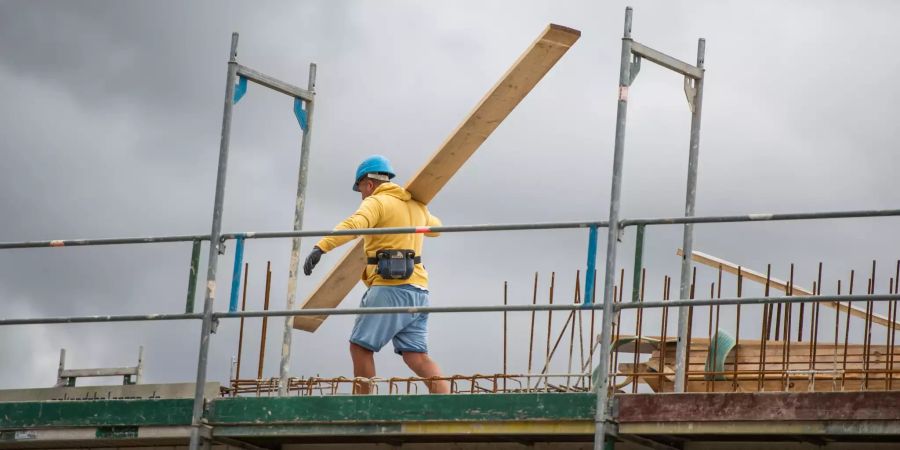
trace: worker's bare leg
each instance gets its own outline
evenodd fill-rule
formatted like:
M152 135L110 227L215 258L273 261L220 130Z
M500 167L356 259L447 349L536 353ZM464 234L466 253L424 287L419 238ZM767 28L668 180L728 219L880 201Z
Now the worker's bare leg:
M376 373L375 369L374 354L373 352L357 344L350 342L350 351L353 367L354 377L373 378ZM369 394L371 390L371 383L359 381L353 383L353 394Z
M402 355L404 361L416 375L423 378L442 377L441 371L436 362L429 357L427 353L405 352ZM438 394L443 394L451 392L448 380L433 380L426 383L431 393Z

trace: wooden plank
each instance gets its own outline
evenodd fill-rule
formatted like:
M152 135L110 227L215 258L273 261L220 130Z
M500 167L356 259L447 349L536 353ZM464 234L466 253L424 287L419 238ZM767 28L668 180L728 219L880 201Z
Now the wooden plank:
M714 268L720 268L725 272L737 275L738 265L720 258L702 252L692 251L692 260L707 266ZM857 307L840 302L823 302L824 306L843 312L850 310L850 314L865 320L868 316L865 310ZM766 283L766 275L762 273L740 266L742 278L764 284ZM772 288L786 293L788 282L774 278L769 278L769 285ZM873 322L885 326L890 326L893 322L888 318L879 314L873 313L871 316ZM792 288L792 296L808 296L812 295L812 291L796 286ZM683 250L679 248L675 253L679 256L683 256ZM900 327L900 322L896 323Z
M428 204L434 197L509 114L580 37L580 31L557 25L551 23L483 98L471 113L449 136L431 158L408 183L407 188L416 200Z
M792 361L787 368L779 361L766 361L763 377L780 379L784 376L786 370L792 371L786 375L792 378L799 378L806 379L812 377L823 379L844 378L865 378L867 370L863 360L859 359L852 363L848 361L845 373L842 362L820 361L813 369L813 373L805 372L810 368L806 361ZM760 374L758 361L749 361L738 364L738 378L743 379L757 379ZM868 378L885 378L886 376L883 371L884 363L870 363L868 370ZM691 378L704 379L703 371L704 363L691 363ZM634 373L629 366L624 365L629 363L620 363L619 368L620 375L630 375ZM652 371L658 374L659 359L651 359L646 362L646 366L653 369ZM734 370L733 362L729 360L726 365L725 375L729 380L734 376L730 373ZM666 364L666 374L670 373L672 365ZM892 375L895 379L900 378L900 373Z
M312 295L307 298L301 309L334 308L340 303L360 280L362 273L365 269L366 263L363 239L358 239L352 243L352 247L324 279L318 285ZM309 332L315 332L328 316L295 316L293 323L294 328Z
M889 357L890 347L885 345L872 345L868 347L862 344L838 344L818 343L815 350L816 358L814 369L829 368L835 364L842 365L846 358L848 369L860 369L866 360L877 369L886 365ZM738 362L741 369L747 364L749 370L756 370L760 361L761 346L759 341L751 340L737 346L726 358L726 365L733 367L736 352L739 355ZM790 359L787 363L793 368L804 371L810 364L811 350L808 342L791 341L790 346ZM641 353L651 355L646 364L658 371L662 346L660 338L655 336L641 336L641 346L637 350ZM688 362L693 366L703 366L708 358L709 340L704 338L696 338L691 340L691 349ZM785 342L769 340L765 343L766 365L781 366ZM635 351L636 336L624 336L614 342L614 352L630 354ZM674 342L667 339L665 346L667 355L674 354ZM667 367L672 364L671 358L667 358Z
M580 31L554 24L550 24L483 98L466 118L450 135L415 176L411 178L406 187L415 199L425 204L429 203L499 125L580 37ZM362 240L358 240L304 303L302 309L337 307L360 279L360 275L365 268L365 259ZM297 316L293 322L295 328L313 333L327 317L307 317Z

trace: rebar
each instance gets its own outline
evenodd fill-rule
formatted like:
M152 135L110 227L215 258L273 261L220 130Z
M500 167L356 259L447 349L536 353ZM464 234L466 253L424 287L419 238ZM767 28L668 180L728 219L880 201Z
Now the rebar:
M835 311L835 320L834 343L834 347L838 348L839 338L840 311ZM836 294L841 296L842 290L842 280L838 279L837 282ZM836 369L838 362L837 353L835 352L833 356L833 365Z
M712 367L715 367L716 359L716 353L717 343L713 339L713 324L714 310L716 306L710 304L708 315L708 340L710 343L710 354L713 355L713 363ZM715 298L715 281L710 286L710 298ZM707 392L709 392L710 385L708 377L705 377L706 385L705 387Z
M599 339L595 333L595 323L596 309L592 308L590 318L589 334L591 341L590 348L590 352L588 356L588 366L592 368L593 366L593 357L596 348L599 343ZM596 295L596 289L590 293L591 297L591 304L596 305L595 297ZM594 277L594 285L596 286L597 271L594 270L593 274L585 275ZM592 380L589 377L588 381L592 384Z
M774 314L774 305L767 305L768 309L768 312L765 317L765 340L767 340L771 337L772 327L772 322ZM766 280L764 289L765 297L769 297L770 293L771 281L771 264L767 264Z
M693 321L694 305L687 305L687 314L685 334L681 335L681 327L679 327L679 342L683 341L684 354L680 358L676 352L676 364L683 364L683 379L680 391L679 388L679 383L676 378L676 392L683 392L686 387L686 383L690 375L690 355ZM690 281L688 299L692 301L695 297L696 280L697 268L693 266ZM679 311L679 322L681 319Z
M614 341L616 342L620 341L622 324L621 316L622 316L621 310L616 310L614 314L615 318L613 322L611 331L614 336ZM610 372L615 373L618 366L619 348L617 347L615 351L611 353L607 359L610 361ZM621 281L619 285L613 285L613 297L612 302L614 307L620 303L621 303ZM624 269L622 269L622 276L619 280L624 280ZM614 385L617 381L616 379L614 375L612 382Z
M850 316L850 310L851 302L848 301L848 305L847 314L845 322L844 352L843 365L843 370L846 371L847 365L847 349L849 342ZM854 278L855 272L851 269L848 290L848 294L852 296L853 292L854 284ZM843 389L845 380L845 376L842 375L841 382L841 388Z
M237 358L236 365L235 378L240 380L240 372L242 357L242 353L245 317L240 319L239 330L239 336ZM241 309L242 312L246 310L247 290L249 271L249 263L245 263L244 272L244 280Z
M567 325L570 319L571 321L571 327L569 343L569 352L566 371L571 373L572 369L574 346L574 340L576 325L576 311L572 310L567 321ZM573 297L573 303L578 305L579 301L578 294L579 284L577 275L576 274L575 293ZM566 379L566 385L570 385L570 380ZM567 327L564 327L564 332Z
M287 385L289 392L300 396L327 395L346 395L354 383L365 383L373 387L376 394L384 386L388 394L401 395L400 384L406 384L405 394L412 395L418 394L418 383L425 385L441 380L448 381L451 387L451 394L460 394L516 392L584 392L588 389L564 384L546 383L544 388L523 388L529 379L561 379L572 378L585 379L590 377L590 373L552 373L543 375L531 374L494 374L450 375L439 377L406 377L374 378L356 377L331 377L289 378ZM230 395L253 394L257 396L276 394L279 388L280 378L266 379L232 379L231 384L237 386L236 392L226 392ZM507 389L502 388L502 379L513 385ZM481 383L489 384L489 388Z
M639 351L641 344L643 313L644 309L637 309L636 317L635 332L636 336L635 349L633 353L633 367L636 369L638 365L639 357ZM641 269L641 281L638 299L639 302L643 302L646 276L646 269ZM632 393L637 393L638 380L635 378L632 384Z
M267 330L267 325L268 317L264 316L262 320L260 347L258 369L258 379L262 379L264 364ZM264 298L264 306L263 311L268 311L270 298L270 290L272 273L271 270L271 261L267 261L267 267Z
M864 367L867 372L864 379L864 389L868 389L868 371L870 367L872 334L872 315L874 311L874 303L871 301L867 301L866 329L864 343L865 362ZM872 265L868 294L871 295L875 293L876 269L876 260L872 260Z
M775 332L775 341L779 341L780 339L781 322L782 314L782 303L778 303L776 307Z
M817 352L819 328L820 310L820 304L816 303L814 306L813 333L810 354L811 352L811 360L815 361ZM822 285L822 279L823 263L820 261L818 265L817 279L814 283L813 295L817 296L821 295Z
M621 304L623 300L624 278L624 269L620 269L619 284L614 286L613 293L614 291L614 305ZM619 340L621 335L622 321L622 315L621 311L617 311L614 323L615 327L615 341ZM614 373L618 364L619 352L618 347L614 355L614 359L611 367Z
M583 367L585 363L584 346L584 333L582 315L582 311L580 308L577 312L578 317L579 349L579 367ZM576 271L576 289L575 287L576 304L581 302L580 283L580 271Z
M574 327L574 310L571 311L564 325L556 339L550 351L547 359L540 373L540 374L544 374L549 371L551 361L568 328L570 322L572 322Z
M661 326L661 341L662 343L660 353L660 367L659 384L662 385L665 375L665 367L667 351L667 347L668 307L664 307L662 311ZM668 301L670 296L671 279L668 275L664 276L662 298L663 296L663 301Z
M766 348L770 333L773 305L767 304L764 306L763 321L762 325L763 329L760 340L760 356L758 386L758 391L764 391L764 378L762 372L766 363ZM767 299L770 295L771 275L771 264L767 264L766 282L764 288L764 295Z
M528 361L527 368L527 372L530 374L532 371L533 351L534 335L535 318L536 314L536 310L532 310L531 315L530 335L529 342ZM532 305L537 306L538 273L535 271L533 293L533 298Z
M507 362L508 345L507 338L508 333L507 328L507 314L508 314L505 310L503 313L503 373L505 376L508 372L507 367L508 360ZM504 281L503 296L503 302L504 306L508 305L508 282ZM505 391L506 387L506 379L504 378L503 386Z
M893 362L892 331L893 327L889 327L885 334L886 341L885 346L887 353L884 357L884 369L889 372L892 368ZM888 302L888 308L887 317L891 318L896 315L896 307L894 302ZM889 293L895 293L893 288L894 284L894 277L889 277L888 289ZM885 388L889 389L891 388L887 387Z
M734 364L733 391L738 389L736 372L738 371L738 363L740 355L740 335L741 313L741 309L742 305L738 304L736 307L736 321L735 344L734 350L735 354ZM741 299L742 296L743 280L742 267L738 265L737 273L736 296ZM717 297L721 299L721 282L720 285L720 290ZM723 368L724 366L724 360L723 362Z
M550 365L550 361L551 351L550 344L551 340L552 324L552 310L548 310L547 333L546 347L545 356L545 367ZM553 305L554 298L555 284L555 272L551 272L551 277L549 293L549 305Z
M896 324L897 320L897 300L895 300L889 304L892 304L894 308L894 314L891 320L890 330L888 332L888 338L890 341L890 346L888 351L889 355L889 360L890 370L894 370L894 346L897 340L897 328ZM894 287L893 294L895 295L900 294L900 260L897 260L897 267L894 276ZM891 389L893 382L893 377L889 377L887 385L887 389Z
M896 322L898 307L897 299L890 303L893 305L893 314L892 321L888 335L890 343L889 350L889 366L891 370L893 370L894 362L894 351L896 339ZM896 269L894 280L893 294L900 294L900 260L897 260ZM891 390L893 377L890 377L886 388Z
M785 306L784 328L783 361L783 366L785 371L790 370L790 366L791 362L790 358L791 344L792 326L793 313L792 304L788 303ZM789 297L793 296L794 276L794 264L790 263L790 272L787 296ZM782 390L785 390L789 387L787 378L783 377Z

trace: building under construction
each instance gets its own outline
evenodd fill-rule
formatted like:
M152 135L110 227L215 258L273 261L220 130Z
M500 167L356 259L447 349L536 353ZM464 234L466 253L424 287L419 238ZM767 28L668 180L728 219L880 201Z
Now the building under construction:
M316 68L311 63L307 88L301 88L237 63L237 33L231 42L212 229L209 234L0 243L2 249L112 245L192 244L185 313L171 314L0 319L0 326L183 320L199 322L201 335L196 378L177 384L144 384L142 354L133 367L70 368L62 350L55 387L0 391L0 448L230 447L252 449L410 448L683 449L750 449L773 443L779 448L900 448L900 360L895 344L900 293L900 261L875 261L862 273L850 269L842 280L823 280L823 260L813 280L795 280L795 266L779 278L770 267L747 267L734 260L704 253L693 247L693 224L784 221L861 220L900 215L900 210L876 210L706 216L694 215L704 79L704 40L699 39L695 64L676 59L632 38L631 8L626 10L622 44L615 146L609 216L602 219L572 222L309 231L302 228L314 115ZM446 375L452 393L429 396L423 378L294 377L289 374L292 332L314 332L331 315L405 313L405 308L337 308L357 282L366 262L360 239L305 301L295 302L300 243L302 237L440 232L456 233L577 228L587 231L586 268L576 274L574 286L557 285L556 274L535 274L531 304L509 304L504 292L502 304L419 308L428 313L501 313L503 318L502 373ZM293 230L282 232L223 232L221 225L232 111L251 82L293 98L295 116L303 132ZM691 123L685 216L638 219L619 217L629 89L645 63L656 64L682 77ZM517 105L580 38L580 31L551 24L538 36L405 187L417 201L428 204ZM291 239L287 308L269 309L271 267L267 268L265 308L246 310L247 267L243 259L244 246L257 239ZM648 275L643 259L644 234L651 228L668 226L683 227L680 277ZM209 343L220 321L240 322L237 358L226 383L211 382L207 372ZM280 376L264 379L262 365L268 319L283 319ZM249 320L263 320L263 340L255 375L248 375L243 323ZM216 288L219 258L230 240L235 253L231 286ZM202 307L194 307L202 242L210 243ZM619 237L634 232L633 262L624 270L620 259ZM79 377L120 377L123 382L108 386L78 386ZM509 339L510 321L527 320L528 338ZM526 367L508 367L508 354L528 354ZM609 235L604 259L598 258L598 235L602 230ZM217 293L228 293L228 311L214 309ZM373 395L351 395L361 382L372 387ZM697 273L715 281L701 286ZM550 296L537 295L544 286Z

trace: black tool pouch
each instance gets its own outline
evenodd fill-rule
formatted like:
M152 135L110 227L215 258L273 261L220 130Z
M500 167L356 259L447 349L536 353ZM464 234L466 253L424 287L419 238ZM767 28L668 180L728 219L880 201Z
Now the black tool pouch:
M412 275L416 264L420 262L420 257L416 257L414 250L394 249L384 249L376 252L375 258L369 258L368 263L376 265L376 273L385 279L400 280L409 279Z

